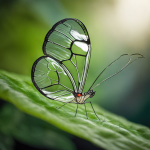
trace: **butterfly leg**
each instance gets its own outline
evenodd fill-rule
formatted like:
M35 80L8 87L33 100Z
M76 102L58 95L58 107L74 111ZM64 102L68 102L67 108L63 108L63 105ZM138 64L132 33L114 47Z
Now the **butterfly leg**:
M78 106L78 102L77 105L75 116L76 117Z
M88 103L90 103L92 108L94 112L96 117L101 121L97 115L91 102Z
M86 107L85 103L84 103L86 115L87 119L88 119L86 108Z
M55 108L59 109L67 104L67 103L64 104L62 106L58 107ZM74 102L74 99L73 99L69 102L68 103L72 103L73 100Z
M67 103L63 104L62 106L58 107L55 108L59 109L67 104Z

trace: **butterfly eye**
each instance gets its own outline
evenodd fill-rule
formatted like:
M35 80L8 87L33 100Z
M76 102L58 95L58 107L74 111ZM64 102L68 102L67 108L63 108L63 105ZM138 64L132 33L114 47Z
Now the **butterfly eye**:
M79 93L76 95L79 97L82 95Z

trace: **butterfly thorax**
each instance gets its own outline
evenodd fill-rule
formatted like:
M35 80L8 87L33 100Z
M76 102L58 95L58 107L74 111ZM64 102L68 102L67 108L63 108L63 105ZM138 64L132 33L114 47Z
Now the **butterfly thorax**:
M85 93L73 93L75 97L75 99L74 99L77 103L81 104L85 103L85 102L88 98L92 98L95 94L96 93L92 91L94 90L91 90Z

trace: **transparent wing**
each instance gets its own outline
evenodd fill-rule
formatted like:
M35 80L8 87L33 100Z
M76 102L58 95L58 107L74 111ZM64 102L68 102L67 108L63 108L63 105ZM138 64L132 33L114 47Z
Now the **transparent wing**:
M68 102L72 102L73 98L74 100L74 95L71 93L73 92L72 87L70 80L64 70L60 65L58 62L57 62L52 58L46 56L42 56L35 61L32 68L32 81L35 86L39 91L41 93L45 96L53 100L55 100L68 103Z
M126 54L124 54L122 55L107 66L97 77L89 89L90 90L92 90L98 86L105 81L116 75L124 69L130 64L136 60L140 58L144 58L144 56L140 54L136 53L137 54L130 54L132 55ZM124 57L122 56L126 56L128 60L124 66L119 70L115 73L105 79L98 83L96 83L101 75L102 75L104 71L116 62L120 60L122 58ZM133 56L137 58L132 59ZM120 62L119 61L118 66L120 66Z
M88 71L91 53L91 49L89 36L86 28L82 22L76 19L71 18L67 18L57 22L47 34L43 45L43 50L44 54L52 58L61 64L61 67L65 70L71 81L75 92L82 92L86 79ZM70 76L68 74L69 72Z

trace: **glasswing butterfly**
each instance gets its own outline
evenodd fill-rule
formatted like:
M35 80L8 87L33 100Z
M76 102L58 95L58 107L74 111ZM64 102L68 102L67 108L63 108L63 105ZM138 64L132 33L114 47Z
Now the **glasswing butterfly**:
M85 103L90 103L93 110L97 118L100 120L93 107L91 102L86 102L87 98L91 98L95 95L95 91L92 90L102 83L120 72L127 67L131 63L139 58L143 58L144 56L138 53L129 55L128 54L124 54L115 60L104 69L97 77L92 84L87 92L83 92L83 90L87 76L88 72L91 54L91 47L89 35L87 30L85 26L82 22L77 19L71 18L66 18L56 23L48 32L45 38L43 45L43 50L44 56L42 56L35 61L33 65L31 75L32 81L37 90L46 97L52 100L59 101L65 103L60 108L68 103L73 103L77 104L77 107L75 115L77 114L78 104L84 104L86 112L86 107ZM96 83L97 80L106 69L118 60L125 55L129 56L129 60L123 68L114 74L97 84ZM138 57L131 62L131 57L134 55L138 55ZM87 118L87 111L86 116Z

